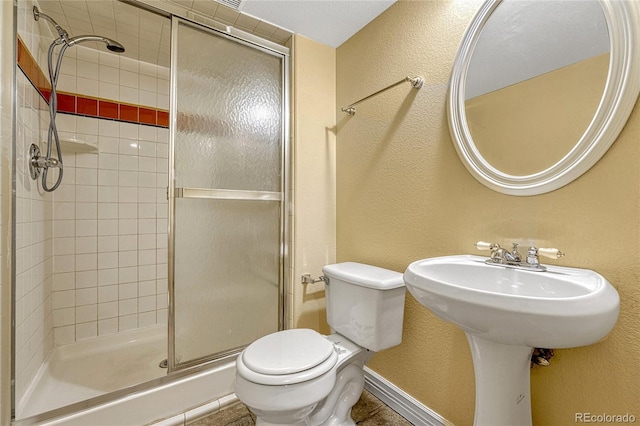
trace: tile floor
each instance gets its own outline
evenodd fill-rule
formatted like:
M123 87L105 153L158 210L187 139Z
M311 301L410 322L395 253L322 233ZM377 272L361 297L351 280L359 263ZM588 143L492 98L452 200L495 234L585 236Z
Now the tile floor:
M356 405L352 408L352 417L357 425L366 426L411 426L412 424L368 392L364 391L362 396ZM192 422L188 423L189 426L255 426L255 416L241 403L237 403L219 412Z

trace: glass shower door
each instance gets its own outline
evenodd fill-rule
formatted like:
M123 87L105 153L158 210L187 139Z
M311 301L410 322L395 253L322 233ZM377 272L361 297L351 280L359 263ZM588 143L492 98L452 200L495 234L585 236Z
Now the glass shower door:
M285 58L283 54L260 48L174 18L172 53L172 155L169 168L173 170L173 184L169 187L170 211L170 316L169 368L178 369L229 354L264 335L279 330L282 318L283 234L284 116Z

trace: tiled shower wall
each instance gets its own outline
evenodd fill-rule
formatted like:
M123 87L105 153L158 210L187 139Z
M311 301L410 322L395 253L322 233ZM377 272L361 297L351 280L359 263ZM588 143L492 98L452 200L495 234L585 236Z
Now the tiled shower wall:
M61 138L85 141L98 147L94 152L64 152L64 180L60 188L53 193L43 192L39 183L30 179L27 160L29 146L34 142L44 149L48 119L47 104L22 72L17 71L18 93L16 164L16 339L17 397L24 394L54 345L166 322L167 308L167 184L168 130L164 128L86 117L59 114L57 121ZM149 107L168 109L168 69L77 46L66 50L58 89L71 93ZM18 4L18 34L43 71L47 75L46 50L54 38L46 25L35 23L30 12L34 2L21 0Z
M52 289L53 279L53 195L42 191L38 184L30 178L27 160L29 146L33 143L37 144L46 128L46 104L25 76L18 71L17 76L16 176L16 286L15 291L16 313L16 391L18 396L22 395L53 347ZM32 2L19 2L18 23L18 32L36 59L45 58L46 52L42 48L37 25L27 18Z
M65 178L62 185L54 194L54 249L53 316L55 343L59 344L167 322L167 213L168 129L158 127L79 116L60 114L57 121L61 138L87 142L98 147L97 152L64 154ZM168 109L169 69L78 46L74 55L64 59L58 89L87 96L94 96L132 104Z

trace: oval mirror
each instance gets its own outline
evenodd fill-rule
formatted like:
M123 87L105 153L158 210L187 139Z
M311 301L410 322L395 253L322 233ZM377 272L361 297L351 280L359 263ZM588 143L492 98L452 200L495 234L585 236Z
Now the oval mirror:
M474 18L464 36L455 59L448 95L448 118L453 141L460 158L471 174L486 186L501 193L526 196L549 192L567 184L584 173L600 159L615 140L626 123L640 92L639 3L634 1L591 1L487 0Z

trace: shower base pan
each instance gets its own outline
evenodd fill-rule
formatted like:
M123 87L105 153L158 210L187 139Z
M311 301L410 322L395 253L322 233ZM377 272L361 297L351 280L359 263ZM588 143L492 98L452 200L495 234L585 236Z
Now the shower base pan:
M159 326L146 328L57 347L40 370L36 378L17 407L17 425L39 424L58 425L115 424L120 426L148 424L232 394L235 374L235 365L233 361L215 368L206 369L175 379L166 379L167 370L158 366L166 357L166 327ZM40 414L79 402L73 414L51 413L55 417L43 424ZM81 402L133 386L130 392L125 392L121 398L114 400L110 398L103 403L96 401ZM140 389L138 384L157 379L159 383L156 387Z

